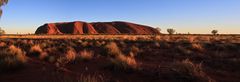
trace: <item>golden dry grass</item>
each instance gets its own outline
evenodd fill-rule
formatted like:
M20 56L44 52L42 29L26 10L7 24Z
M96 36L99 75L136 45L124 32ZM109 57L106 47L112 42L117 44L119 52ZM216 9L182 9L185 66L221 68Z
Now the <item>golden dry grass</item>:
M5 47L6 45L6 43L2 42L0 42L0 47Z
M6 49L4 49L0 51L0 72L4 72L2 71L7 70L18 68L22 66L27 60L27 59L24 52L20 49L13 45L10 46Z
M109 55L112 55L110 56L111 58L111 62L114 67L118 69L118 68L126 70L127 69L136 69L137 67L137 63L133 55L132 57L131 55L129 56L124 55L115 42L111 42L109 43L104 47L106 48ZM137 53L139 49L135 47L131 48L133 49L133 52Z
M180 76L177 76L181 78L181 79L185 79L184 78L189 80L190 81L206 82L216 82L208 76L203 70L201 62L200 64L195 64L191 61L188 59L185 60L181 61L182 62L177 62L172 65L171 69L176 72L180 74Z
M111 42L109 43L104 47L107 49L107 53L112 56L116 56L121 54L122 52L121 51L115 42Z
M29 51L31 55L39 58L40 59L44 59L49 55L45 52L44 52L40 46L41 45L33 45L30 49L30 51Z
M123 55L118 55L117 57L112 59L111 62L112 62L114 66L125 69L136 69L137 67L137 63L134 57L127 56Z
M93 58L94 54L94 52L89 50L82 50L84 51L80 51L78 55L78 57L82 60L91 60Z
M73 48L69 48L65 54L66 59L70 62L70 61L74 61L76 57L76 52Z

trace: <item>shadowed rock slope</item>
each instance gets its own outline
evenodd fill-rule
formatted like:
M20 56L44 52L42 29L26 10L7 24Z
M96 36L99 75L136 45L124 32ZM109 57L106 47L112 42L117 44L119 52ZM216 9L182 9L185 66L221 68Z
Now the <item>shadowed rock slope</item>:
M142 25L126 22L98 22L90 23L79 21L75 21L77 22L71 22L53 23L48 23L41 26L36 30L35 34L159 34L161 33L157 30L149 26Z

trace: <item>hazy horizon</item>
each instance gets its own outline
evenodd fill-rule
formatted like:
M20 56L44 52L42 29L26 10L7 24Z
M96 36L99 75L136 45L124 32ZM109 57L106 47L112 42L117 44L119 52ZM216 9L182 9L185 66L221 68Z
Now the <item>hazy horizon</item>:
M24 33L34 33L37 28L42 25L46 23L53 22L70 22L75 21L98 22L125 21L140 24L147 25L153 27L159 27L163 30L160 32L166 33L167 28L175 28L177 33L186 33L190 32L192 34L210 34L211 30L217 29L221 34L240 34L240 23L237 22L240 21L240 10L239 0L203 0L199 1L195 0L9 0L8 4L2 7L3 9L3 14L1 18L0 25L8 34Z

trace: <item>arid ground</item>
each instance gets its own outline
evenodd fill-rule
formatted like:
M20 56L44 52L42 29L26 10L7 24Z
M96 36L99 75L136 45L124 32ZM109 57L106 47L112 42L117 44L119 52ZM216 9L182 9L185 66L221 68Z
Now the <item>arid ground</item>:
M210 35L4 35L0 37L0 82L240 82L240 35L218 35L214 36Z

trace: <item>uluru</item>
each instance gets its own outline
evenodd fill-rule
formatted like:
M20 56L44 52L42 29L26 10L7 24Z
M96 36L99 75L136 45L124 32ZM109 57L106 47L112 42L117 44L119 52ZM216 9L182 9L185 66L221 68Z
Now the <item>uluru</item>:
M39 27L38 28L35 32L35 34L160 34L160 32L154 28L149 26L138 24L127 22L118 21L112 22L97 22L89 23L80 21L76 21L74 22L69 22L51 23L47 23Z

